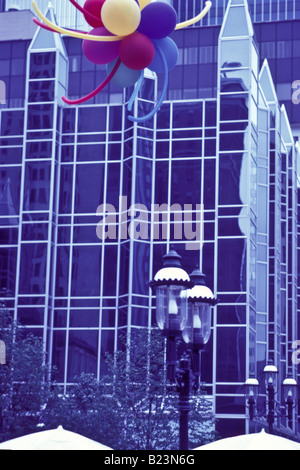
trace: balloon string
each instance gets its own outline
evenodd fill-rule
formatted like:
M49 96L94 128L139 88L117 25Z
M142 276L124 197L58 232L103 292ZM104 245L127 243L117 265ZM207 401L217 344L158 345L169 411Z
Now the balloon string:
M167 93L168 83L168 68L166 59L160 47L156 44L155 43L155 47L163 63L164 77L163 87L161 95L155 106L151 112L143 117L138 117L128 116L128 120L139 123L143 122L152 118L155 114L160 108L162 104L165 99Z
M138 81L132 94L128 103L128 111L131 111L132 109L133 104L135 99L139 92L142 85L142 83L144 79L144 69Z
M66 104L75 105L83 103L91 99L101 92L111 80L114 76L118 69L121 63L121 61L119 57L114 67L110 73L106 78L94 91L87 95L79 99L75 100L71 100L65 97L62 97L62 99Z
M51 27L48 26L44 24L36 18L33 18L33 22L36 24L40 27L44 29L52 32L53 33L59 33ZM80 31L80 33L84 34L88 34L82 31ZM68 30L71 31L75 31L73 30Z
M198 22L207 14L210 9L212 5L212 1L208 1L204 4L206 5L204 9L195 17L191 19L181 23L178 23L175 29L177 30L194 24Z
M38 8L37 4L36 4L35 0L33 0L32 3L33 8L35 11L38 17L44 21L44 23L55 31L59 33L74 37L81 39L86 39L86 33L82 33L75 31L71 31L67 29L59 27L47 19L41 12ZM118 41L124 38L122 37L124 36L98 36L90 35L88 40L95 41L102 41L107 42Z
M71 4L83 14L87 17L87 19L95 21L96 20L97 22L101 21L101 19L97 17L81 6L74 0L69 0Z

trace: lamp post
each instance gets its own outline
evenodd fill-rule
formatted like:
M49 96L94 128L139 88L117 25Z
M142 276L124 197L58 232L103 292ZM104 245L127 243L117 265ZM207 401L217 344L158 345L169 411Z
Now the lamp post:
M276 416L275 408L276 402L275 397L277 392L278 370L271 360L270 360L264 369L265 388L267 400L267 408L265 416L267 420L270 434L273 434L274 423ZM297 391L298 387L297 383L293 378L289 377L284 380L282 386L283 390L284 402L286 406L289 425L292 428L292 412L297 402ZM257 406L257 402L259 383L257 379L253 376L251 376L245 381L247 406L249 407L249 417L251 421L254 419L255 409ZM279 413L276 414L279 418Z
M203 350L210 337L211 323L211 309L217 302L211 291L205 284L203 274L197 269L189 276L181 265L181 258L175 250L171 249L163 258L164 262L163 268L158 271L150 285L155 292L156 298L156 318L158 326L167 341L167 378L172 383L176 383L179 396L178 404L179 414L179 444L180 450L188 450L188 418L190 407L190 394L192 390L197 390L199 386L200 366L200 351ZM177 368L177 357L176 344L181 335L189 347L188 351L189 355L185 354L179 361L179 368Z

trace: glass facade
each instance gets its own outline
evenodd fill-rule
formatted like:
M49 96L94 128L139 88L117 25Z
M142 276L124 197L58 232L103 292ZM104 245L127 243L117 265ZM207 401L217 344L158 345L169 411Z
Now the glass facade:
M257 22L265 22L287 20L300 19L300 5L298 0L248 0L252 21ZM55 9L58 24L62 26L80 29L86 29L86 24L82 18L82 14L75 9L72 5L67 2L63 2L60 0L51 0ZM179 21L184 21L196 16L205 6L206 0L162 0L173 5L177 12ZM200 22L204 26L213 26L222 24L225 13L229 0L214 0L212 7L207 16ZM21 9L19 10L32 9L32 4L31 0L6 0L6 10ZM38 5L42 12L46 12L48 5L48 0L39 0ZM85 0L79 0L78 3L83 6Z
M6 105L0 108L0 288L6 290L6 303L23 326L44 338L50 363L55 367L55 380L67 388L79 372L92 372L98 377L105 373L105 353L116 350L120 332L155 326L155 302L149 290L149 281L161 266L163 257L171 243L182 257L184 268L190 273L198 264L207 277L207 283L220 301L214 312L211 338L202 357L202 377L212 398L218 431L224 437L253 430L246 417L243 383L254 372L260 380L267 358L273 359L280 372L280 381L290 372L296 377L297 370L291 361L292 343L298 338L297 307L298 266L297 259L298 174L299 148L295 144L290 122L294 115L278 100L271 61L265 61L263 27L274 27L279 37L287 31L280 22L253 27L245 0L232 0L220 27L196 28L175 33L180 52L180 63L170 77L169 95L157 115L143 124L133 124L128 118L127 104L131 89L125 92L112 85L86 105L64 106L61 99L64 94L73 99L89 92L104 78L105 70L89 63L82 57L80 40L60 37L39 29L30 44L21 41L0 43L0 60L7 62L7 78L15 70L19 72L23 95L11 87ZM152 75L147 74L134 109L135 114L145 114L153 105L161 83ZM28 52L18 67L22 47ZM255 40L254 30L258 32L261 42ZM47 14L54 20L51 8Z

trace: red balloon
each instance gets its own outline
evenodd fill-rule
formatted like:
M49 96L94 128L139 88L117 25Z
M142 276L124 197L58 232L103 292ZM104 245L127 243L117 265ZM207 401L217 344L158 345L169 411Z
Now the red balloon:
M134 33L124 38L121 42L119 53L121 61L129 68L135 70L142 70L150 65L154 58L155 52L155 48L153 43L148 37L143 34L138 32L134 32Z
M88 40L88 35L105 36L114 36L105 27L99 27L94 29L86 35L87 39L83 39L82 48L83 52L86 58L93 63L101 65L110 63L118 57L119 53L120 41L113 41L109 42L103 41L94 41Z
M86 1L83 8L89 12L89 13L95 17L96 18L92 18L91 16L84 14L84 16L89 25L93 27L94 28L103 26L103 23L101 17L101 10L105 0L86 0Z

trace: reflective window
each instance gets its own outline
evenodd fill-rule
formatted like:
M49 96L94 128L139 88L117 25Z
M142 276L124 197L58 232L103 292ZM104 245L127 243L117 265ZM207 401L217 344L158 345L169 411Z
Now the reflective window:
M143 204L145 206L149 209L152 201L152 162L148 160L137 158L136 163L136 189L135 202L139 204Z
M56 52L49 52L45 53L30 53L30 79L34 79L53 78L55 77L55 68Z
M201 160L195 160L185 161L179 160L172 160L172 167L171 190L171 204L178 203L182 205L187 204L200 204L201 178Z
M42 307L34 307L30 306L29 308L18 308L18 320L21 324L22 325L43 325L44 323L45 309Z
M32 142L27 142L26 147L26 158L51 158L52 154L52 142L48 141L36 141Z
M14 136L23 135L24 127L24 112L22 111L2 111L1 116L1 135L4 136Z
M105 247L104 270L103 275L103 296L116 296L117 276L117 263L118 247L115 245L110 245ZM114 269L111 269L113 265Z
M98 331L88 331L84 330L74 331L70 330L69 334L68 357L68 382L73 382L74 378L84 372L87 373L97 374L97 363L98 341Z
M28 129L49 129L53 127L53 105L47 104L42 105L28 105Z
M72 309L70 312L70 327L98 327L99 325L99 309Z
M13 247L7 248L1 247L0 250L0 289L6 289L10 295L14 296L15 292L16 270L17 252L17 248L11 248Z
M53 373L55 380L59 382L64 382L65 355L66 345L66 331L54 331L53 334L53 358L52 356Z
M79 107L78 110L78 132L97 132L106 131L106 107Z
M72 273L71 296L100 296L100 284L101 262L101 246L73 246L72 269Z
M75 212L80 213L94 213L99 205L103 203L104 175L104 164L78 164L76 170L76 188L84 188L87 190L76 191L75 200Z
M54 101L55 83L55 81L50 80L41 80L43 81L39 81L29 82L29 102L45 102Z
M47 254L47 244L43 243L36 243L32 244L22 244L21 249L20 278L19 293L24 294L40 294L45 293L46 272Z
M149 289L149 275L150 251L150 247L148 243L137 242L134 243L133 262L133 278L132 276L133 284L133 293L139 294L148 295Z
M13 216L19 213L20 195L21 171L19 167L6 167L2 166L0 169L0 215L9 215L10 222L5 222L8 223L13 223L14 218ZM3 218L1 223L5 223Z
M242 327L220 327L217 331L217 381L222 382L239 382L243 383L245 381L246 363L245 365L246 357L246 328Z
M77 148L77 161L104 161L105 159L105 145L103 144L97 144L93 145L78 145Z
M218 291L229 292L238 292L246 290L246 268L247 264L246 253L246 244L245 240L241 238L240 239L234 238L236 239L219 239L218 244L218 266L227 266L226 277L221 269L218 272Z
M49 210L50 190L50 186L51 162L44 163L38 162L36 163L27 163L25 173L25 191L24 206L24 210L28 211L37 210Z
M67 297L69 292L68 288L69 270L69 260L70 248L66 246L58 246L56 250L56 277L55 275L56 283L56 296Z

